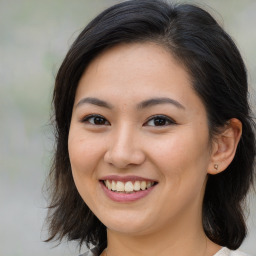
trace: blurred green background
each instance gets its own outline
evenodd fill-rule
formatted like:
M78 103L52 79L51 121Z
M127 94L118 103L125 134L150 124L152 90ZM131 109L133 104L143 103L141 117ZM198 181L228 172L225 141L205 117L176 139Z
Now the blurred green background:
M53 255L57 256L78 255L78 250L74 242L69 245L65 243L56 248L52 248L55 244L46 244L42 241L46 236L46 230L43 226L45 214L46 201L42 192L42 187L49 168L52 155L53 139L52 127L50 126L51 96L56 72L69 47L84 26L97 14L107 7L121 1L109 0L46 0L42 1L32 0L0 0L0 157L0 255L11 256ZM196 2L209 11L219 21L235 40L243 56L248 69L252 105L256 107L256 27L256 0L205 0ZM246 252L256 256L256 205L255 194L251 194L248 198L251 211L248 221L249 235L241 248ZM187 3L196 3L188 0Z

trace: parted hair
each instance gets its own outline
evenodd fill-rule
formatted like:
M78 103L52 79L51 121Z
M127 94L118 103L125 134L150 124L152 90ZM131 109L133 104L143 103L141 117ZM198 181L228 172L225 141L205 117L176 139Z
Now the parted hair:
M203 102L207 112L210 140L232 117L240 120L243 126L243 132L233 161L223 173L208 176L203 204L203 217L202 221L205 233L213 242L231 249L236 249L240 246L246 235L246 227L244 215L244 202L255 175L254 171L255 155L255 125L248 101L248 88L246 68L237 47L231 38L208 12L197 6L188 4L176 4L158 0L130 0L115 5L102 12L85 27L72 45L59 69L56 78L53 96L53 115L56 139L56 147L48 182L49 201L47 222L49 229L49 237L46 241L66 239L70 241L77 240L80 244L95 245L100 254L107 245L106 228L88 207L79 194L73 180L68 150L68 137L73 105L78 83L85 69L95 57L105 50L121 43L152 42L165 47L179 62L183 64L189 74L194 89Z

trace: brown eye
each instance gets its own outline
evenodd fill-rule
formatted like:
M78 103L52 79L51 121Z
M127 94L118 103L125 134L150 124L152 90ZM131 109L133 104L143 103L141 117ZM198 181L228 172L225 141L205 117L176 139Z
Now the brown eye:
M82 122L86 122L91 124L94 125L110 125L110 124L103 116L97 115L92 115L85 117Z
M146 125L151 126L165 126L169 125L176 124L176 122L166 116L158 115L159 116L155 116L149 119L146 123Z
M153 120L155 126L162 126L167 124L169 122L165 119L161 118L157 118Z

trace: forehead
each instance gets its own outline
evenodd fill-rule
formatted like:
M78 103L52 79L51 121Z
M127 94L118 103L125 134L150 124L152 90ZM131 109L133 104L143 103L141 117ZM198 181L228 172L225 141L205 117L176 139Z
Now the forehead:
M161 46L153 43L136 43L131 44L123 44L115 46L103 52L90 63L84 72L79 82L76 94L75 104L83 97L97 97L118 103L122 98L122 102L126 102L130 104L152 97L161 97L168 96L174 98L179 101L187 102L191 99L201 101L193 89L190 77L184 66L173 57L171 53Z

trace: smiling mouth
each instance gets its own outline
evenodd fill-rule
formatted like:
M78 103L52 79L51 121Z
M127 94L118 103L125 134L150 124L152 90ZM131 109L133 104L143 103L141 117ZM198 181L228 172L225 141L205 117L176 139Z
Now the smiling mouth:
M150 188L156 185L157 183L158 182L146 181L130 181L124 182L120 181L108 180L101 180L101 181L108 190L119 193L134 193L136 192L148 190Z

